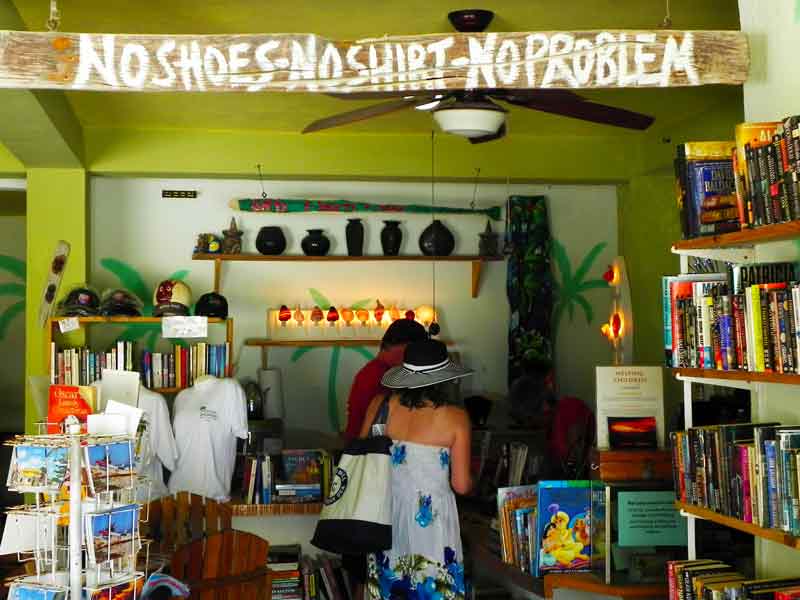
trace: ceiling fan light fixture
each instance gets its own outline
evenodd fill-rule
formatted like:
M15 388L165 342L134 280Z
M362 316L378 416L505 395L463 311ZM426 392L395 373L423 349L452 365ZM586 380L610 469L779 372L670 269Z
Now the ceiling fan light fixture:
M468 138L472 138L495 134L506 121L506 111L498 106L494 105L480 106L473 106L456 104L437 109L433 113L434 120L444 132Z

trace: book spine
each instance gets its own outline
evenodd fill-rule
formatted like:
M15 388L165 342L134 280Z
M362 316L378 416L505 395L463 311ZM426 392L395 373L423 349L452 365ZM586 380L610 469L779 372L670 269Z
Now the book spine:
M764 206L764 211L766 219L766 224L773 224L777 222L773 203L769 193L769 172L767 160L767 151L764 144L760 144L755 149L755 156L758 166L759 178L758 185L760 192L760 196Z
M751 497L750 466L748 450L748 446L744 445L739 445L739 467L741 475L742 503L742 509L741 514L744 521L749 523L753 523Z
M794 366L790 349L790 342L787 335L789 328L787 310L788 306L787 299L787 294L785 290L776 290L776 299L778 322L777 332L781 359L781 369L783 373L794 373Z
M689 197L689 187L687 177L687 160L683 155L683 146L678 146L678 156L674 161L674 165L677 199L680 217L682 238L687 239L692 238L689 226L689 208L691 205L691 200Z
M796 331L797 323L795 317L795 304L793 290L791 288L785 291L784 311L786 316L786 327L787 325L786 338L787 350L792 369L792 372L798 372L799 367L797 359L797 344Z
M774 367L772 345L772 336L768 294L766 290L757 287L759 294L759 301L761 325L762 343L761 351L764 357L764 372L772 372Z
M780 527L778 492L777 461L777 453L775 440L765 440L764 443L766 464L767 476L767 494L769 510L769 527L776 528Z
M733 296L733 310L735 333L736 361L736 365L739 370L747 370L748 366L747 355L747 348L745 328L744 299L743 294L737 294Z
M751 205L750 211L753 215L753 219L751 219L751 224L758 226L764 225L766 221L763 209L763 203L760 197L760 190L758 168L758 164L755 157L755 152L750 144L745 144L744 148L745 160L745 168L747 180L747 187L749 191L749 195L748 199Z
M780 346L779 329L779 323L777 291L766 291L768 301L769 319L770 344L773 361L773 367L775 372L779 373L783 373L783 367L781 350Z
M791 216L787 198L783 197L782 178L779 174L780 166L779 162L780 158L779 150L775 147L779 142L778 136L773 136L772 143L766 146L766 155L768 171L768 189L770 198L773 208L773 212L776 217L776 221L779 222L790 220Z
M724 288L720 294L721 312L720 332L721 340L721 349L723 370L731 370L735 368L735 332L733 322L730 298Z
M672 470L675 495L677 501L684 501L682 491L680 467L679 432L674 431L670 433L670 445L672 457Z

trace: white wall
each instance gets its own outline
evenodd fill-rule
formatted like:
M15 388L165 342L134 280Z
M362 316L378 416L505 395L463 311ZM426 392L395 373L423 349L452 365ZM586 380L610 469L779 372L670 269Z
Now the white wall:
M745 120L750 121L773 121L787 116L800 114L800 65L797 60L800 35L800 9L794 0L739 0L739 6L742 28L747 33L751 46L752 73L744 87ZM795 386L763 385L756 388L754 417L763 420L776 420L788 424L800 422L799 388ZM796 575L800 569L800 552L789 550L784 546L756 539L757 569L761 576ZM796 249L790 245L776 245L765 248L764 252L772 260L798 260Z
M131 264L151 287L177 269L189 269L188 281L196 298L213 286L213 263L190 260L197 233L222 231L234 214L245 233L244 250L252 253L258 228L267 225L282 225L288 240L287 254L299 254L305 228L324 227L332 241L331 254L347 254L344 238L345 216L234 213L228 206L229 199L260 196L256 180L164 180L133 178L93 178L91 182L91 283L101 288L119 284L115 277L99 265L102 258L113 257ZM379 298L387 308L392 303L413 307L431 301L431 263L300 263L238 263L223 264L222 288L236 321L235 334L239 377L254 376L260 360L258 349L241 347L244 338L265 336L265 309L283 304L313 306L307 288L318 288L339 306L367 297ZM454 340L465 362L478 371L470 385L476 390L505 391L508 308L505 293L506 274L503 262L486 265L479 299L470 299L470 263L437 263L437 292L444 338ZM574 270L590 249L599 242L608 242L588 276L599 279L617 251L616 190L611 186L480 185L478 192L479 205L503 204L508 194L543 194L548 196L553 235L566 246ZM594 402L593 367L610 361L610 352L598 329L607 314L611 292L601 289L585 294L595 310L594 321L590 326L577 306L573 323L562 323L558 355L565 358L558 372L562 391ZM326 402L331 349L316 348L295 363L289 363L290 349L271 350L270 363L283 369L288 425L310 429L329 430ZM269 182L265 184L268 194L277 197L338 197L371 202L430 203L430 184L379 182ZM443 216L442 220L453 230L457 241L455 253L477 253L478 234L487 220L471 216ZM351 351L342 351L337 386L338 402L342 410L352 377L365 360ZM474 186L465 184L436 185L437 204L468 207ZM417 238L430 219L422 215L401 215L405 235L402 253L418 254ZM387 214L365 215L366 254L380 254L379 233ZM161 199L161 189L198 189L196 200Z
M24 428L24 404L25 315L23 311L13 318L0 342L3 357L0 361L0 408L4 416L0 425L0 432L22 432ZM24 216L0 216L0 255L13 257L24 261L26 257L26 229ZM16 295L0 295L0 314L24 298ZM10 283L26 283L0 268L0 285Z

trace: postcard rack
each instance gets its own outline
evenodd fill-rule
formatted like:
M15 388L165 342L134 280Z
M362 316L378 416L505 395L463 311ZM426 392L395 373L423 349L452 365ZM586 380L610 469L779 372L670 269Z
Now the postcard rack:
M88 435L81 432L81 425L75 417L69 416L64 424L65 433L19 436L8 442L13 448L7 483L8 489L27 494L28 503L9 510L3 542L6 551L16 551L19 561L32 561L35 573L13 580L9 592L10 600L135 600L143 584L149 558L149 543L140 537L139 526L142 507L149 495L149 483L136 476L138 437L127 435Z

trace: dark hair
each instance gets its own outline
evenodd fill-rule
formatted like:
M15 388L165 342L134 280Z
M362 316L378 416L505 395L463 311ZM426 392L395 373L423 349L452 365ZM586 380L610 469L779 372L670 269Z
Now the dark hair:
M381 343L381 351L393 346L426 340L427 334L424 327L419 323L411 319L401 318L393 322L387 329L383 336Z
M405 389L399 391L399 401L401 405L407 408L414 409L422 408L428 403L432 404L435 409L448 403L449 397L446 385L451 382L443 382L434 385L413 389Z

